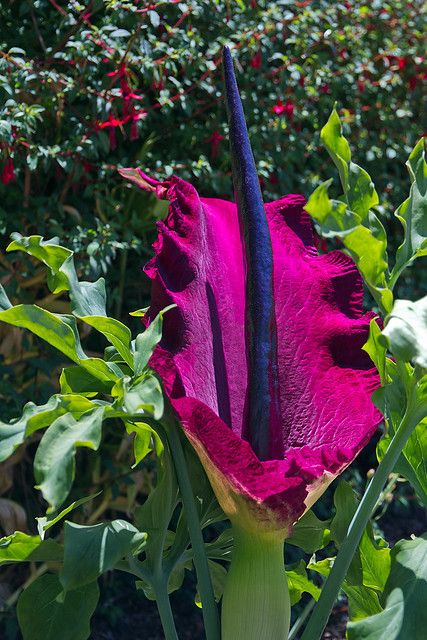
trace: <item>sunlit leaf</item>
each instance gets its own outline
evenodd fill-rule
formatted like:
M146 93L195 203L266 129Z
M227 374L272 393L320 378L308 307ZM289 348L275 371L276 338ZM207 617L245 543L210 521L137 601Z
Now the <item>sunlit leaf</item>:
M303 560L302 560L292 566L286 567L286 574L288 582L290 601L292 606L301 600L303 593L308 593L316 600L318 600L320 593L320 588L308 579L305 564Z
M32 402L26 403L21 417L8 423L4 423L0 422L0 461L4 460L12 454L16 447L20 445L24 440L27 437L37 430L47 427L57 418L62 415L69 412L76 417L93 408L94 404L86 398L79 395L71 394L56 394L50 398L46 404L42 405L36 405Z
M146 329L143 333L138 334L135 340L134 367L136 376L141 375L146 367L151 356L155 348L160 341L162 336L163 321L163 317L166 312L177 305L171 305L159 312L159 313Z
M405 300L397 300L391 312L386 321L386 325L382 333L385 339L385 343L396 358L407 362L411 362L427 369L427 296L415 302Z
M404 231L404 240L398 249L396 255L396 262L390 277L390 286L394 285L401 272L414 260L418 257L427 255L427 165L425 160L424 139L421 138L411 153L406 164L411 178L411 186L409 198L400 205L395 214L402 224Z
M61 561L63 557L63 549L58 543L53 540L44 540L39 536L34 536L18 531L7 537L0 538L0 565L15 562L34 562Z
M351 154L349 145L342 133L341 121L335 108L334 108L326 124L321 131L321 138L338 169L344 192L346 191L348 182L348 164L351 159Z
M71 488L75 471L75 455L77 447L86 447L94 450L98 449L101 439L101 432L104 408L99 407L82 415L79 419L75 419L72 414L68 413L56 419L47 430L41 440L34 459L34 473L37 485L50 506L50 511L57 509L65 500Z

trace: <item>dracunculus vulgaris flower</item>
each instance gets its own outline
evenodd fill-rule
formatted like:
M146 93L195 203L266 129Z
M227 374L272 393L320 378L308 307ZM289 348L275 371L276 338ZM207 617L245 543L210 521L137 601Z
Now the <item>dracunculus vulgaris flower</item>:
M221 506L233 524L235 544L222 602L222 640L281 640L287 638L289 623L289 600L283 563L283 544L294 524L369 441L381 417L371 401L372 391L380 385L378 375L363 347L367 339L372 315L362 313L362 281L352 259L338 250L319 256L314 245L312 226L301 195L291 194L264 206L229 50L224 51L224 72L236 203L199 196L194 186L175 176L160 183L137 169L121 169L122 176L171 203L166 220L158 223L158 237L154 245L155 255L144 270L152 280L152 298L149 319L172 302L177 306L165 315L163 337L149 363L161 378L173 408L204 467Z

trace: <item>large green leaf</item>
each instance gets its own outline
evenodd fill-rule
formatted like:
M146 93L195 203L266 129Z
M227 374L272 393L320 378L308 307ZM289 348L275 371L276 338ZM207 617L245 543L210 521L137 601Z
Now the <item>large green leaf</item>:
M407 300L397 300L394 305L392 310L386 321L386 326L381 334L385 337L385 343L396 358L408 362L412 362L419 365L420 367L427 368L427 295L416 302L412 302Z
M69 591L93 582L103 573L114 568L118 561L128 556L139 552L144 547L147 535L139 531L131 524L123 520L113 520L115 521L89 526L83 526L70 522L66 522L64 528L64 560L60 575L60 581L65 590Z
M13 534L0 539L0 565L15 562L34 562L61 561L63 557L63 548L56 542L50 539L42 540L40 536L34 536L18 531Z
M38 488L42 491L43 497L50 503L50 511L56 510L66 498L71 488L75 471L75 458L76 448L81 446L96 450L99 446L101 439L102 422L104 414L104 407L99 407L82 415L79 419L75 419L72 414L68 413L56 419L44 434L37 450L34 461L34 473Z
M391 552L392 560L391 570L382 597L384 608L382 612L359 621L350 622L348 626L348 640L425 640L427 625L427 534L413 540L403 540L397 543Z
M87 640L90 635L90 620L95 610L99 597L99 591L96 581L81 588L63 594L63 588L57 576L52 574L46 574L38 578L27 587L19 598L17 608L18 619L24 640Z
M27 437L37 430L47 427L58 417L69 412L76 417L78 417L95 406L94 404L86 398L79 395L71 394L56 394L50 398L46 404L38 406L31 402L26 404L21 417L9 423L0 422L0 461L4 460L12 454L16 447L20 445L24 440Z
M404 241L398 249L396 255L396 262L390 277L390 283L392 287L402 271L414 260L418 257L427 255L427 165L425 160L424 139L421 138L411 153L406 164L411 178L411 186L409 198L400 205L395 214L402 224L404 229Z

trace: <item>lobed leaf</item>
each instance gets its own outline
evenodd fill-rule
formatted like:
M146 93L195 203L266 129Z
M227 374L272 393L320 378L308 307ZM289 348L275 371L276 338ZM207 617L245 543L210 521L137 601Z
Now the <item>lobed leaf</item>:
M104 407L98 407L85 413L78 420L70 413L61 416L54 421L42 437L34 459L34 473L37 485L50 506L49 511L54 511L64 502L71 488L75 472L75 455L77 447L86 447L94 450L98 449L101 439L102 422L104 414Z
M410 196L400 205L395 214L403 226L404 232L404 240L398 249L396 255L396 261L390 277L390 284L392 288L402 271L418 257L427 256L427 165L425 159L424 139L421 138L411 153L406 164L411 178Z

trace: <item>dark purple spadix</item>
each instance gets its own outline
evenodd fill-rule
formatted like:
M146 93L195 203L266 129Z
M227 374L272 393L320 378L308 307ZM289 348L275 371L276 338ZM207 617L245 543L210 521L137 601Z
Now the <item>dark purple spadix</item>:
M233 176L240 222L242 226L246 263L246 348L248 363L248 438L255 452L260 459L267 459L269 452L269 439L271 426L278 418L279 408L277 383L274 371L276 364L276 338L273 291L273 260L270 233L243 110L234 71L230 50L224 46L223 62Z

